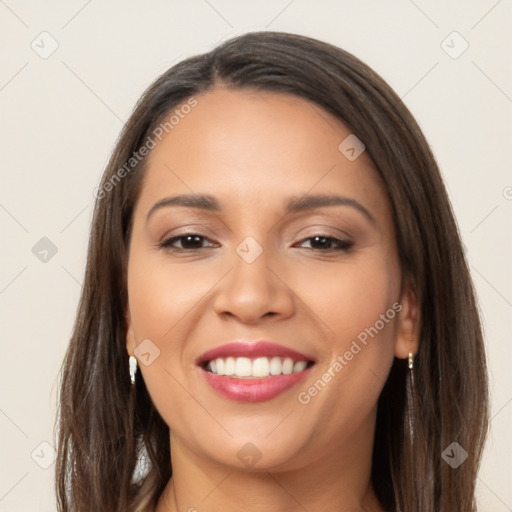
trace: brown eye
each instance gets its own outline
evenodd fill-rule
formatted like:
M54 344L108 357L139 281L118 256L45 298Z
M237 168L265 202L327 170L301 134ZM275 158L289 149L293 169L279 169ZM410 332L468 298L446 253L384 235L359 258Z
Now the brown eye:
M203 241L208 240L207 238L201 235L193 233L188 233L176 236L163 241L160 245L161 248L163 248L180 251L194 251L194 250L206 248L202 246ZM181 242L181 247L174 246L176 242Z
M300 243L302 244L307 241L310 241L311 249L325 252L336 251L342 251L350 249L353 245L353 242L346 240L341 240L334 237L320 235L315 236L306 238Z

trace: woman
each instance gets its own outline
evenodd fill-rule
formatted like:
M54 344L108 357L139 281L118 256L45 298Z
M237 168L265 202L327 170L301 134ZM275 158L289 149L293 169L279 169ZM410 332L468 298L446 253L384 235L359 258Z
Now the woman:
M486 362L475 296L454 217L436 162L418 126L400 99L378 75L346 51L308 37L276 32L254 32L229 40L206 54L187 59L168 70L144 93L123 131L98 188L83 291L71 342L63 365L56 478L59 511L273 511L318 510L432 512L475 511L475 483L488 423Z

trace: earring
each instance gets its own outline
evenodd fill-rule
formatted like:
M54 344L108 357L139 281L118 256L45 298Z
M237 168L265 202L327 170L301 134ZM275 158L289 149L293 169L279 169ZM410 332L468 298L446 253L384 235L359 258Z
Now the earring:
M129 359L129 370L131 382L132 385L135 384L135 377L137 369L137 360L134 356L130 356Z
M408 362L409 372L407 383L407 392L409 424L410 428L411 438L411 442L414 443L414 401L413 403L414 397L414 354L409 352L408 358Z

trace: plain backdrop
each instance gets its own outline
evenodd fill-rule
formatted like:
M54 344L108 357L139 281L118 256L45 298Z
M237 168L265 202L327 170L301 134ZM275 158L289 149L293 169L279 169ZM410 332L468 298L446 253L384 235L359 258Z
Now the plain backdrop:
M375 69L401 96L422 127L442 170L467 252L485 326L492 398L491 431L478 481L479 510L486 512L512 511L512 371L512 241L512 180L510 150L512 117L512 69L510 65L512 34L512 6L510 0L490 0L455 2L417 0L367 1L291 0L236 1L232 0L120 1L85 0L34 2L0 0L0 60L1 164L0 212L1 238L0 292L1 359L0 436L0 511L55 511L53 431L56 409L58 373L70 335L81 287L95 189L120 131L140 95L157 76L184 57L204 52L231 36L254 30L278 30L316 37L348 50Z

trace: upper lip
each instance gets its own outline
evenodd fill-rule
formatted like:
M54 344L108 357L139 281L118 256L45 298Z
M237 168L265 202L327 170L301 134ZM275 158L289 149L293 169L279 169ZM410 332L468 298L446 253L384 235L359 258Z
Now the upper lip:
M196 359L196 364L200 365L204 363L218 358L233 357L246 357L250 358L265 357L277 357L290 358L296 361L315 361L312 357L285 346L270 341L263 340L252 342L231 342L211 349L204 353Z

